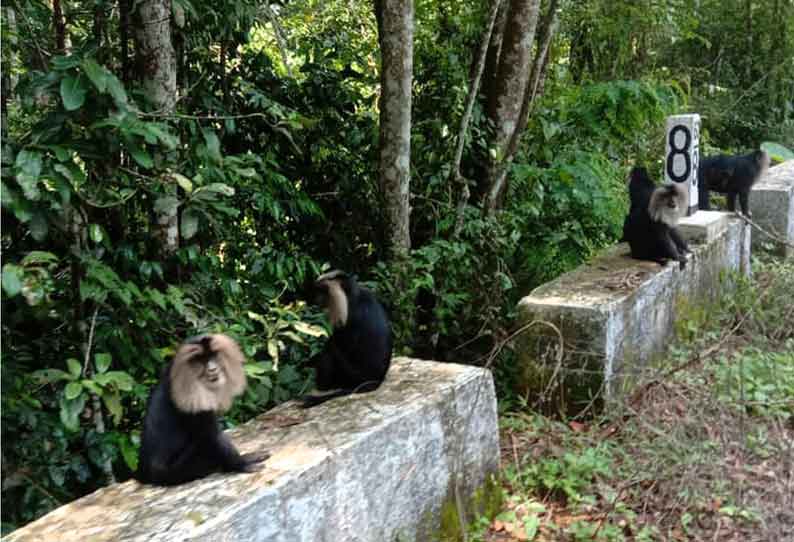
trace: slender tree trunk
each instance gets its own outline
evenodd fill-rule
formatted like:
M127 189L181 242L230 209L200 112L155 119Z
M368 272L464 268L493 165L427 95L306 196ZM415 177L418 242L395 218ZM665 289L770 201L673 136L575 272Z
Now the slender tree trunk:
M461 174L460 167L467 132L473 108L479 89L486 61L492 34L498 15L499 9L502 4L501 0L491 0L491 5L487 18L486 27L481 39L478 53L473 63L472 76L458 135L455 155L453 161L451 176L454 183L460 185L460 195L456 210L456 220L452 236L457 237L462 229L464 220L465 209L470 197L468 182Z
M499 6L489 42L484 71L482 78L482 85L483 93L488 101L491 96L496 95L496 85L498 73L499 63L501 55L504 32L507 20L507 16L510 6L510 0L502 0Z
M492 214L495 209L506 178L502 165L506 157L505 152L511 137L519 130L519 117L526 97L535 32L539 16L540 0L512 0L508 14L500 58L496 94L490 97L489 113L495 129L492 147L495 151L496 158L491 161L488 176L488 190L483 208L486 215Z
M126 84L130 81L131 71L129 53L129 38L130 16L130 0L118 0L119 14L119 30L120 52L121 80Z
M753 51L753 37L752 33L753 29L752 24L752 0L745 0L746 13L745 16L746 25L747 47L747 54L745 58L746 62L746 72L745 76L749 82L752 75L752 59L754 58Z
M6 5L2 7L4 30L7 33L8 47L2 49L2 61L3 65L2 74L2 80L0 84L0 100L2 111L0 122L0 134L3 142L6 141L8 127L7 123L8 103L14 99L17 82L17 77L14 70L18 63L17 35L16 14L14 7Z
M558 15L559 0L550 0L548 11L545 15L540 27L540 32L535 55L529 80L529 102L531 106L538 96L542 95L542 88L541 81L544 80L547 68L551 43L557 29L559 20Z
M380 96L380 140L379 177L381 189L384 195L387 230L386 235L392 257L404 256L411 249L410 232L410 142L413 56L413 0L376 0L375 6L381 55Z
M537 97L542 95L549 58L550 45L558 26L558 0L551 0L548 10L541 25L540 34L528 84L525 90L517 123L505 148L502 161L498 164L494 174L496 180L491 188L498 187L498 192L489 192L489 200L484 208L485 214L491 214L496 208L502 204L507 188L506 180L508 171L517 150L520 138L527 125L528 118Z
M137 3L135 33L136 31L137 55L140 62L138 67L144 90L154 109L165 116L174 112L177 96L176 73L176 59L171 36L171 0L142 0ZM166 256L172 255L179 247L178 208L174 206L158 215L154 231ZM171 195L175 195L177 191L174 187Z
M52 21L54 33L55 47L55 51L59 54L64 54L67 52L66 41L66 26L62 8L61 0L52 0Z

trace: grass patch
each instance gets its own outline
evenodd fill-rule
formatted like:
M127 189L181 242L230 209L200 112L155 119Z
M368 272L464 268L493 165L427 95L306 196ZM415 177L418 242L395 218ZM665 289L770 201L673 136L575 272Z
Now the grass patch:
M480 517L469 526L466 538L471 541L633 541L704 540L771 541L791 540L794 532L794 262L755 261L753 279L732 277L737 289L723 298L708 318L678 322L679 342L660 368L648 371L633 394L591 419L553 419L527 409L504 413L500 419L502 454L501 484L506 495L499 513Z

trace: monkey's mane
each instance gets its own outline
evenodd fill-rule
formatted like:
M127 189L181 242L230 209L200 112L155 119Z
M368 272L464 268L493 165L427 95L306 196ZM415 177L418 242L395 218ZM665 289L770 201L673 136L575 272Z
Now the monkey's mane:
M670 183L657 188L652 192L648 208L649 215L654 222L662 222L672 227L676 226L679 220L686 212L688 205L688 198L686 190L681 183ZM673 199L677 200L677 211L671 211L665 204L669 199Z
M347 322L349 305L347 295L344 291L339 280L331 280L327 282L329 298L328 312L329 318L333 327L343 327Z
M187 343L181 345L175 356L169 373L171 393L171 398L179 410L187 413L212 412L222 413L230 408L234 398L242 393L246 386L246 377L243 367L244 357L236 342L228 336L221 334L210 335L209 352L205 351L204 345ZM215 354L217 362L225 374L226 380L221 388L209 389L199 377L196 367L190 365L194 357Z
M328 290L328 304L327 311L330 322L334 328L343 327L347 323L349 308L348 294L345 291L342 285L343 281L350 280L347 274L343 271L335 269L320 276L316 281L318 284L325 283Z

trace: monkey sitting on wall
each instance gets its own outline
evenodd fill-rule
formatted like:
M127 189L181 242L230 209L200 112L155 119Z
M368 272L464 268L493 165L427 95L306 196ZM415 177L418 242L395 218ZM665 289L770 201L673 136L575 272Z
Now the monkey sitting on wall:
M226 335L214 334L191 338L181 345L173 359L163 370L160 380L149 396L144 423L138 469L135 476L140 482L161 485L174 485L198 479L214 472L252 472L270 455L266 453L240 455L230 440L220 429L216 415L229 409L235 397L241 394L247 385L243 367L244 357L235 341Z
M721 155L705 158L701 163L698 170L699 192L699 209L710 210L710 191L714 191L727 194L728 206L730 211L735 212L737 195L739 197L742 213L747 216L751 216L749 209L749 195L751 188L769 167L770 161L769 155L762 149L746 155L732 156Z
M656 261L663 264L668 258L678 261L681 269L685 269L686 261L685 253L689 251L687 244L676 228L679 218L686 212L688 199L684 187L678 183L656 187L644 168L636 167L630 173L628 184L631 204L630 211L624 222L623 239L630 244L632 258Z
M316 382L318 391L331 393L309 395L303 398L303 407L308 408L336 397L357 393L371 392L377 389L386 377L390 365L392 350L392 335L390 323L383 307L369 290L360 286L355 277L338 270L334 270L320 276L313 285L318 304L325 309L333 329L322 351L307 363L316 370Z

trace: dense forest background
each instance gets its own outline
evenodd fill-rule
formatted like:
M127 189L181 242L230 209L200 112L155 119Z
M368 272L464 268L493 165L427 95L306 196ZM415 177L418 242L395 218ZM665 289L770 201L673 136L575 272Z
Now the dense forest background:
M180 339L199 332L224 330L239 340L248 358L249 390L227 419L236 424L311 387L311 374L300 363L316 350L324 332L322 315L303 301L303 284L330 266L352 271L377 292L393 317L399 354L477 364L509 333L516 300L530 289L574 267L618 239L626 207L624 177L630 165L640 161L659 173L664 119L668 114L693 111L703 115L703 151L748 151L767 141L794 145L794 3L790 0L534 0L505 0L501 2L309 0L262 3L245 0L13 0L2 6L2 528L4 533L112 480L125 479L135 467L139 430L149 388ZM494 367L501 396L511 396L512 353L505 347ZM391 151L404 158L402 169L382 167Z

